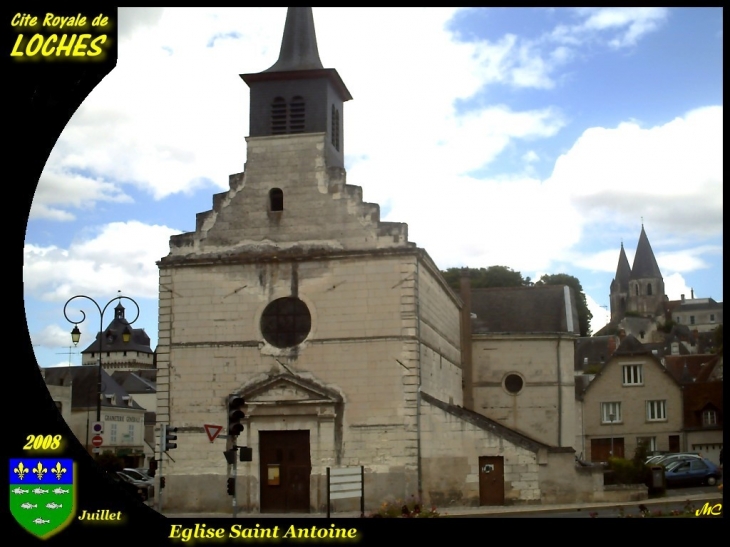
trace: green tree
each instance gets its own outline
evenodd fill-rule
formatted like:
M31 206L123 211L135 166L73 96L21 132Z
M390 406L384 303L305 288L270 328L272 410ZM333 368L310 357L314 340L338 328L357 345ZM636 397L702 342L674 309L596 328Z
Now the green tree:
M470 275L472 288L508 287L515 286L524 286L532 284L529 277L525 279L522 277L521 273L505 266L491 266L487 268L467 268ZM462 268L450 268L443 272L444 277L451 288L458 291L460 287L460 281Z
M577 300L577 308L579 323L580 336L591 336L590 322L593 316L588 307L586 297L580 282L576 277L566 274L544 274L535 285L566 285L572 287L575 292Z

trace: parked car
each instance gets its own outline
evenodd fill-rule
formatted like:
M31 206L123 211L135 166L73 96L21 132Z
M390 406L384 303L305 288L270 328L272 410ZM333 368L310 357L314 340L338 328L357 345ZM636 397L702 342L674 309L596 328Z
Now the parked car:
M118 487L132 496L137 496L144 501L148 498L148 490L146 485L136 485L127 478L123 477L119 472L108 472L107 475L113 483L115 483Z
M135 480L140 480L146 482L151 485L154 485L154 479L145 472L143 470L131 468L126 468L121 471Z
M123 471L120 471L116 473L123 480L131 484L136 487L139 491L143 501L147 501L148 499L152 499L154 495L154 486L148 482L144 480L139 480L131 476L127 473Z
M659 459L655 460L649 463L652 465L660 464L666 467L670 464L677 461L687 460L694 459L702 459L702 455L695 453L678 453L674 454L670 454L666 455Z
M693 459L678 460L668 465L665 472L667 487L671 487L701 485L708 485L713 486L719 481L722 476L722 470L709 460L705 458L691 458Z

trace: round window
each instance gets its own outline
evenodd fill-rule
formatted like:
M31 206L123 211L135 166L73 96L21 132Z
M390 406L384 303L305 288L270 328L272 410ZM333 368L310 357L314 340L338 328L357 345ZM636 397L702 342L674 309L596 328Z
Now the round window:
M286 348L296 346L306 339L311 329L311 315L305 303L296 297L286 297L272 301L265 309L261 318L261 331L265 340L272 345L279 348Z
M509 374L504 381L504 386L507 391L513 394L517 394L522 390L524 383L522 377L516 374Z

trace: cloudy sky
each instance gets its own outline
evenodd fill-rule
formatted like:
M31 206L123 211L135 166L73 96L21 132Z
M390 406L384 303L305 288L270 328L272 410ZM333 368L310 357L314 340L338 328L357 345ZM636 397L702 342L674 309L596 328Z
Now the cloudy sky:
M581 280L594 316L594 332L607 322L608 292L623 241L631 264L643 221L672 300L683 294L722 300L722 119L722 12L721 8L449 9L313 9L322 64L337 69L355 99L344 106L347 183L363 186L364 200L381 204L382 219L408 223L410 240L425 248L439 267L506 265L535 280L545 273L567 273ZM71 326L63 316L64 301L76 294L92 295L102 306L120 290L141 304L138 322L157 345L157 261L169 252L169 235L194 230L196 213L211 209L212 194L228 189L228 175L244 170L249 90L238 74L264 71L278 59L285 9L119 9L119 63L81 105L57 142L40 179L30 213L24 251L24 286L28 327L39 365L68 364ZM87 305L81 346L89 345L98 326L98 311ZM73 365L81 362L77 353L70 356Z

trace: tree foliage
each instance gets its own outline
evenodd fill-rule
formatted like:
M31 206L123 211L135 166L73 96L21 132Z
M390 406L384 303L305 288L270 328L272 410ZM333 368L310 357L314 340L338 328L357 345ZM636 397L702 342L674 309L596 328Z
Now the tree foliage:
M536 285L566 285L572 287L575 292L577 300L576 304L577 308L579 323L580 336L591 336L590 322L593 316L588 307L586 297L580 282L576 277L566 274L555 274L549 275L547 274L542 276Z
M505 266L491 266L487 268L466 268L470 274L472 288L510 287L515 286L525 286L533 284L529 277L523 278L521 273ZM451 288L458 291L460 287L460 280L462 273L462 268L450 268L443 272L444 277Z
M575 277L565 274L543 275L537 283L533 283L529 277L523 278L521 272L513 270L506 266L491 266L487 268L467 268L471 281L471 288L512 287L542 285L567 285L573 288L576 294L580 336L591 336L590 322L592 318L592 314L588 308L586 297L579 280ZM451 288L458 292L460 288L460 281L462 273L462 268L451 268L441 272Z

